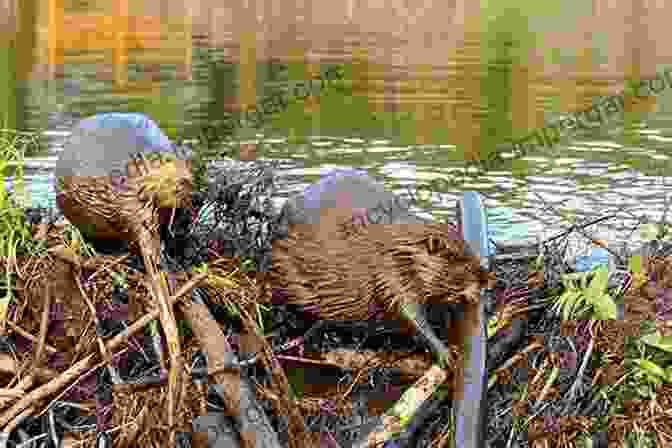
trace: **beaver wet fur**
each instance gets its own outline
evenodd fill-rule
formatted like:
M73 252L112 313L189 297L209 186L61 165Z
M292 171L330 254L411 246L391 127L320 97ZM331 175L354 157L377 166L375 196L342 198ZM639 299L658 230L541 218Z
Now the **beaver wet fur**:
M83 126L84 120L73 131L57 163L55 174L57 181L57 204L67 219L79 228L82 233L94 241L117 240L128 240L131 236L131 223L136 213L156 213L167 204L182 207L189 206L192 184L190 159L179 160L175 154L172 169L167 169L167 164L160 160L148 161L146 165L136 158L168 153L167 149L154 147L147 139L142 128L111 127L107 128ZM174 200L156 204L156 210L150 211L147 207L154 208L153 204L145 204L156 190L172 188L173 192L169 194ZM169 182L162 181L164 177L170 177Z
M455 303L477 303L480 299L480 290L492 281L491 274L483 270L477 257L470 255L456 227L449 224L428 223L392 224L371 224L361 225L353 222L353 209L348 201L341 206L329 206L319 210L318 224L304 224L305 218L289 219L287 238L273 242L273 263L269 274L273 287L284 289L289 303L299 305L315 312L321 319L338 320L369 320L377 307L385 308L385 319L399 319L399 306L402 302L426 304ZM366 204L371 208L377 204Z

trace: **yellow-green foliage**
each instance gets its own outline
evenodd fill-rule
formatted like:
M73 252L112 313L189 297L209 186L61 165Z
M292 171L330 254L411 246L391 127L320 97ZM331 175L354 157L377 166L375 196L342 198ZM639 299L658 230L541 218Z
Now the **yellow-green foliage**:
M14 189L12 195L3 188L0 192L0 259L4 273L3 284L4 296L0 297L0 328L4 327L4 322L10 301L13 297L13 275L16 271L16 259L18 255L32 248L32 234L30 226L26 223L24 210L29 204L29 198L26 194L23 179L23 169L22 165L27 147L36 142L35 135L28 133L23 133L3 128L0 132L0 174L4 183L4 178L11 162L16 162Z

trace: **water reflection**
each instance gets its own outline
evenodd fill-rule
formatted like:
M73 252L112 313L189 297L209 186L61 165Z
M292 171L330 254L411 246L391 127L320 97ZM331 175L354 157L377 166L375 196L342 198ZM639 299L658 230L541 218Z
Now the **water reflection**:
M237 128L227 141L212 145L221 155L236 154L236 141L262 141L257 157L287 160L280 174L287 183L282 194L289 195L317 178L325 166L365 167L401 194L411 188L435 216L451 220L460 188L482 190L500 236L507 238L556 233L558 224L568 222L543 205L535 193L577 217L619 212L623 218L603 224L618 234L636 222L638 214L661 214L668 188L662 177L668 170L668 143L672 137L672 110L669 91L642 102L627 104L625 114L604 127L581 132L551 148L531 152L521 160L508 151L501 154L503 163L478 177L464 175L465 160L484 158L503 142L544 126L547 121L590 106L597 98L621 92L625 79L647 78L664 67L665 49L644 44L667 34L661 11L648 15L641 1L615 8L601 8L597 0L574 11L555 2L525 11L497 6L480 7L476 2L428 2L412 27L393 11L376 11L373 2L350 3L348 12L337 2L322 12L308 4L304 12L289 7L277 12L268 2L252 2L246 10L241 2L214 11L207 2L195 2L190 11L185 2L73 2L25 0L17 10L10 49L0 49L0 89L0 116L8 127L42 129L47 148L27 166L35 197L48 182L38 169L48 172L70 127L77 119L97 112L128 111L148 113L173 138L196 135L201 125L219 122L225 113L234 113L273 93L286 91L291 82L316 77L331 64L342 64L347 75L340 87L291 106L269 118L261 129ZM609 31L610 42L593 40L598 28ZM619 23L634 14L643 17L624 30ZM93 37L96 24L106 29ZM544 55L544 47L561 49Z

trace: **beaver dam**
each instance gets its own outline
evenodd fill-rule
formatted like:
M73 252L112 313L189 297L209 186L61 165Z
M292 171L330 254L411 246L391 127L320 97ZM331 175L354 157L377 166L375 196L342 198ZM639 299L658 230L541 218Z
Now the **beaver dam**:
M223 446L305 447L310 446L349 447L372 418L387 411L433 366L432 353L385 313L386 320L334 320L365 316L369 305L342 299L338 314L320 321L305 290L300 304L285 300L271 259L275 241L286 235L267 200L274 190L271 168L258 164L246 173L213 173L209 190L194 192L190 208L177 210L171 227L160 230L169 302L174 307L182 361L179 399L174 414L177 441L185 446L209 447L207 427L216 427ZM589 226L573 225L565 234L529 248L499 243L489 273L480 273L465 262L460 275L450 274L453 283L432 285L460 302L466 286L492 280L489 308L487 439L489 447L672 446L672 247L664 241L654 241L638 254L614 253L614 273L599 267L584 273L575 273L566 250L570 235L592 244ZM158 327L160 312L145 276L144 260L135 249L108 247L86 239L73 226L34 220L36 213L21 209L4 197L10 207L3 209L2 230L14 244L3 244L1 276L3 280L0 398L0 426L9 446L25 446L28 441L75 447L111 446L120 447L166 447L169 427L167 344ZM441 312L427 313L433 329L452 349L444 383L393 438L399 447L447 447L451 438L452 372L460 361ZM353 289L338 281L369 285L365 271L341 280L319 271L320 283L338 290ZM284 275L305 276L312 262L283 262ZM361 256L388 244L363 237ZM439 275L429 262L423 280ZM443 255L459 260L458 244ZM625 319L617 319L620 304Z

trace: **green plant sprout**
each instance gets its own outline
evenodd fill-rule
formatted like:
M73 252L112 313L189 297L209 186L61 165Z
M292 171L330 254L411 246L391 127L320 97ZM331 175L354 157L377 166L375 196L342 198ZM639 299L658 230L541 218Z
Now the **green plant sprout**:
M659 349L668 352L672 353L672 336L664 336L658 332L650 334L641 337L641 341L648 345Z
M492 317L488 322L488 330L487 337L490 338L494 336L500 329L505 327L509 322L508 320L504 319L500 319L496 317Z
M31 227L25 220L25 209L30 203L30 197L26 194L23 177L23 165L27 146L36 141L33 134L20 132L7 129L0 129L0 173L4 178L5 170L11 165L15 165L14 182L14 191L10 194L3 188L0 192L0 258L5 264L4 288L6 292L0 300L0 331L4 331L7 312L13 296L13 273L18 272L17 255L29 251L33 247Z
M113 285L123 289L128 289L127 277L125 273L111 272L112 279L113 281Z
M544 266L544 257L542 253L540 253L530 264L530 272L538 272L542 270Z
M592 314L593 319L616 319L616 304L607 291L609 273L607 267L601 266L594 271L586 273L575 273L563 275L562 280L565 290L557 299L551 309L558 315L561 315L564 320L585 318L586 314ZM591 274L593 278L589 281Z
M236 269L225 277L217 275L210 270L207 263L203 263L193 268L195 273L208 273L207 282L215 287L233 288L239 287L236 281L228 278L239 271ZM236 305L225 299L224 305L230 317L235 318L240 317L240 312Z
M635 374L635 378L651 384L657 386L664 382L668 383L672 383L672 366L668 367L665 369L650 360L640 358L634 360L638 367Z

